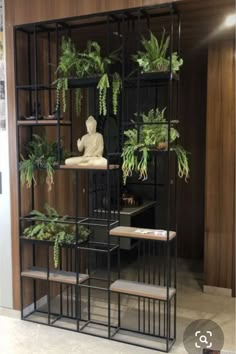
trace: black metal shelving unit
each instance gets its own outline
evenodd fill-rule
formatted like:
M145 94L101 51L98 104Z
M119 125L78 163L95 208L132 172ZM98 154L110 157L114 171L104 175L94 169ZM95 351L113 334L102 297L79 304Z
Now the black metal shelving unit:
M22 149L26 141L32 138L33 133L45 128L47 133L56 136L58 144L58 160L57 173L73 174L74 212L65 222L75 226L76 242L71 245L60 245L60 262L57 270L53 265L53 243L23 238L24 227L38 221L30 218L29 211L35 208L37 193L33 185L27 195L22 187L18 176L19 206L19 231L21 286L21 319L66 329L167 352L172 348L176 338L176 252L177 248L176 201L176 162L170 147L171 120L178 119L179 75L173 74L170 60L170 72L143 74L131 64L130 58L134 49L139 49L139 41L142 34L146 34L151 30L158 33L164 25L170 37L169 57L175 51L180 52L180 17L174 4L138 8L31 24L20 25L14 28L15 49L16 107L16 122L19 163ZM108 91L107 106L105 148L105 156L108 160L107 167L98 169L65 166L61 158L61 137L66 135L72 153L76 123L73 114L71 92L76 88L88 89L87 94L93 97L88 109L97 119L98 127L104 127L104 117L99 117L97 110L98 95L95 89L99 78L91 78L80 80L69 80L69 88L68 111L62 119L39 119L38 103L42 101L51 115L55 101L55 87L51 84L55 79L54 68L49 63L58 63L60 42L62 35L74 36L95 26L104 35L103 50L107 55L118 44L121 48L121 63L117 68L122 79L122 90L116 123L117 145L112 151L109 121L112 116L110 108L111 95ZM153 151L152 156L154 180L145 186L152 186L154 199L158 203L157 180L158 167L160 158L165 168L165 218L162 222L164 230L124 227L120 223L121 151L124 140L124 130L135 125L139 130L143 123L140 118L140 113L147 107L157 107L161 101L166 102L168 119L168 145L166 151ZM131 268L123 265L120 248L121 236L136 239L136 258ZM81 216L79 199L82 174L86 174L87 213ZM85 225L92 231L87 241L79 241L79 225ZM102 228L106 242L98 242L93 239L93 228ZM35 101L35 120L25 120L22 116L29 115ZM23 61L28 69L23 74L20 70ZM143 188L141 182L136 183L137 188ZM137 113L135 122L131 112ZM132 180L128 178L128 184L132 185ZM94 313L100 308L100 313Z

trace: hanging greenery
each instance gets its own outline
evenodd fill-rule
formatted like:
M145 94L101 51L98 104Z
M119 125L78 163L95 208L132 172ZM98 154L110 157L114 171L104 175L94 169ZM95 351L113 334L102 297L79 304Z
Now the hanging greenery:
M107 113L107 91L110 87L109 66L119 60L118 54L119 50L113 52L107 57L102 56L100 45L94 41L88 41L85 50L82 52L76 49L70 38L66 39L63 36L62 41L62 53L59 60L59 64L57 70L58 78L55 82L57 91L57 107L59 104L61 95L63 111L66 112L66 93L68 89L68 78L74 78L81 79L83 78L100 77L97 87L99 94L99 114L105 116ZM112 81L113 113L117 114L118 97L121 87L121 78L117 72L112 75ZM81 88L79 91L75 89L77 113L79 114L81 105L82 95Z
M32 220L36 223L24 229L23 235L27 238L37 240L45 240L54 242L54 265L56 269L60 262L60 246L64 244L72 244L70 245L76 244L76 230L75 225L66 224L67 216L61 217L55 209L51 207L47 204L44 205L45 213L35 210L31 211L30 214ZM78 225L78 237L80 241L87 239L90 234L90 230L82 225Z
M149 152L154 149L159 150L167 150L168 146L168 123L165 117L165 107L162 111L157 108L151 110L146 114L141 112L141 117L143 125L140 126L139 135L139 140L138 137L138 127L125 131L124 134L127 138L124 144L122 154L123 162L122 167L124 184L126 183L127 177L132 176L134 171L138 173L141 180L145 181L148 177L147 167L148 165ZM188 153L179 145L174 144L179 137L179 132L172 126L179 121L171 121L170 134L170 149L176 153L178 164L178 174L180 178L184 177L186 182L189 177L189 167L187 155ZM146 125L144 123L152 123Z
M33 182L36 185L35 173L37 169L46 169L46 182L48 186L48 190L51 190L52 186L54 182L53 177L55 168L57 164L58 154L58 146L57 142L47 142L46 137L41 137L35 133L32 140L26 146L26 158L21 153L20 170L20 176L22 184L26 186L26 188L30 188ZM62 155L62 159L64 158Z
M180 68L183 64L183 59L179 58L177 52L173 52L170 60L170 55L168 58L168 52L170 41L170 36L166 36L165 30L163 30L162 36L160 42L158 40L156 36L150 31L150 39L146 39L146 38L142 36L141 43L144 48L144 51L138 51L137 54L133 55L133 60L138 63L143 73L152 72L165 72L170 70L170 63L171 61L171 67L172 73L176 73Z

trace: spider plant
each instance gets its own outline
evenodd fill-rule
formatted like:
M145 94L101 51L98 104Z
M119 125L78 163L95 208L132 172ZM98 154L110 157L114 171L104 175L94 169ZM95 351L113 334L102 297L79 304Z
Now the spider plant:
M58 212L47 204L44 205L45 213L41 212L37 210L33 210L30 212L31 220L36 222L32 225L24 229L23 235L27 238L37 240L45 240L54 242L54 265L56 269L60 262L60 254L59 250L61 245L66 244L76 244L76 232L75 225L66 224L67 216L59 216ZM90 234L90 230L82 225L78 226L78 234L79 240L86 240Z
M20 176L22 184L26 186L26 188L31 188L32 184L36 185L36 178L35 174L37 169L46 169L46 182L48 186L48 190L51 190L52 186L54 182L53 177L55 168L57 164L58 152L58 147L57 142L47 142L46 137L41 137L34 133L32 140L26 146L26 158L21 153L20 170Z
M88 41L84 51L77 50L70 38L67 41L63 36L62 41L62 53L59 60L59 64L57 70L58 78L55 82L57 91L57 105L59 105L60 95L62 96L62 101L63 111L66 112L66 93L68 89L68 79L71 78L79 78L77 79L96 77L96 76L100 77L97 87L99 94L99 114L105 116L107 113L107 106L106 102L107 96L107 91L112 85L112 91L113 113L117 115L118 98L121 88L121 80L120 76L116 71L112 76L112 84L108 74L110 65L113 64L119 60L118 54L119 50L113 52L107 57L103 57L102 54L100 45L94 41ZM75 92L77 113L79 113L81 109L82 92L80 88L77 88Z
M134 171L138 173L140 179L144 181L148 178L148 173L147 171L149 155L151 150L167 150L168 146L168 123L165 117L165 108L162 110L157 109L151 109L148 113L141 113L142 124L139 133L137 127L128 130L124 132L125 137L127 138L124 144L122 154L123 162L122 167L124 184L126 184L127 177L132 176ZM179 122L177 121L171 121L170 134L170 149L176 153L178 165L178 174L180 178L184 177L186 182L189 176L189 167L187 155L188 154L180 145L176 145L175 142L180 136L177 130L173 125Z
M171 60L171 67L172 73L176 73L179 70L183 63L183 59L179 58L177 52L173 52L170 60L170 55L168 58L168 52L170 41L170 36L166 36L165 30L164 28L160 42L159 43L158 39L151 31L149 40L142 36L141 43L144 48L144 51L138 51L137 54L133 55L133 60L138 63L143 73L152 72L165 72L170 70L170 62Z

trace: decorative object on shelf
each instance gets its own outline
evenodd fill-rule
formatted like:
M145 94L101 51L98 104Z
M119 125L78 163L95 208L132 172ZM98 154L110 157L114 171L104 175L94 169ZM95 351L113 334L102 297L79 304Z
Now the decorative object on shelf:
M48 114L48 116L44 116L43 119L48 120L54 119L57 120L59 119L60 120L63 118L60 113L60 105L58 104L59 105L55 105L55 108L53 112L51 113L53 114Z
M38 119L39 120L43 119L43 117L41 113L41 106L39 102L36 105L36 102L34 102L34 108L30 116L29 117L25 117L26 120L34 120Z
M20 176L22 184L29 188L32 186L32 181L36 185L35 171L38 169L45 169L47 177L46 178L46 182L48 186L48 190L51 190L53 182L53 178L54 170L57 164L58 152L58 142L47 142L46 137L41 137L34 133L32 141L27 144L26 149L26 159L21 153L20 170Z
M93 41L88 41L84 52L77 51L70 37L67 41L63 36L62 43L62 53L60 57L57 72L59 76L57 80L55 81L57 90L57 104L59 104L61 94L62 97L63 111L66 112L66 93L68 89L68 79L71 78L81 79L86 78L94 78L98 77L99 79L97 86L99 93L99 115L107 115L107 90L110 88L112 79L112 92L113 112L116 116L118 105L118 96L121 90L121 80L120 75L116 72L110 77L109 73L111 64L113 64L119 60L118 54L120 49L113 52L107 57L102 57L101 48L97 42ZM80 113L81 109L82 92L80 87L75 90L76 108L77 113Z
M75 245L76 243L87 240L87 239L90 234L90 230L82 225L78 225L78 229L79 241L76 240L76 229L75 225L65 223L68 217L66 216L61 217L55 209L51 207L46 203L44 208L46 213L41 212L37 210L30 211L31 220L35 221L35 224L31 225L25 229L23 233L24 237L30 239L39 240L50 241L54 242L54 265L56 269L59 264L60 260L60 256L59 247L62 245Z
M168 50L170 41L170 36L166 36L165 29L163 29L162 37L160 43L156 37L151 31L149 40L142 36L141 43L146 51L138 51L137 54L133 55L133 60L141 67L142 73L153 72L166 72L172 70L172 73L176 73L180 68L183 64L183 59L178 57L177 52L173 52L171 56L167 57ZM169 67L171 62L171 68Z
M149 154L150 150L167 151L168 145L168 122L164 116L165 112L165 107L162 111L157 108L151 110L146 114L141 112L140 116L143 124L140 126L138 135L138 127L124 131L124 134L127 138L124 144L122 154L123 161L122 168L124 185L126 182L127 177L132 176L134 171L139 173L139 179L146 180L148 177L147 169ZM185 177L185 181L187 181L189 174L189 167L187 155L188 153L179 145L174 144L179 137L180 136L177 130L172 126L179 122L174 120L169 123L171 124L170 131L170 149L176 153L178 162L178 174L180 178Z
M82 138L77 140L77 145L79 152L84 151L83 156L76 157L72 157L65 160L65 165L73 165L84 166L88 165L93 166L107 166L107 159L103 157L104 143L102 134L96 132L97 122L93 116L89 116L86 122L87 134L82 137Z
M140 199L135 196L127 191L128 190L124 190L122 194L121 195L121 206L126 208L131 207L131 208L136 207L140 205Z

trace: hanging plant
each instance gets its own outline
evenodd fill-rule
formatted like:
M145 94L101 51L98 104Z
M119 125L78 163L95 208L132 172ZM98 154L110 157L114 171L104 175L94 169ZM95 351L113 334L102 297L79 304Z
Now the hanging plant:
M29 239L50 241L54 242L54 248L53 252L54 258L54 265L56 269L60 262L60 246L65 245L76 245L76 230L75 225L67 224L64 222L67 220L67 216L61 217L55 209L51 207L47 204L44 205L45 213L36 210L30 211L31 220L36 222L28 227L24 229L23 235ZM90 234L90 230L82 225L78 225L78 235L79 241L83 241L87 239Z
M166 36L164 29L162 35L160 42L158 40L156 36L150 31L150 39L146 39L146 38L142 36L141 43L144 48L144 51L139 51L132 57L135 62L139 65L143 73L152 72L165 72L170 70L170 55L168 58L167 54L169 46L170 40L170 36ZM171 58L171 65L172 73L178 72L180 68L183 64L183 59L179 58L177 52L173 52Z
M46 137L41 137L34 133L32 141L27 144L26 149L26 158L21 153L20 170L20 176L22 184L26 186L26 188L31 188L32 184L36 185L36 179L35 174L37 169L46 169L46 183L48 186L48 190L50 191L54 182L53 178L55 169L57 165L58 153L58 146L57 142L47 142Z
M83 78L100 77L97 87L99 94L99 114L105 116L107 113L107 91L110 87L109 66L119 60L118 54L119 50L113 52L107 57L102 56L100 45L94 41L88 41L85 49L82 53L76 49L70 38L67 41L63 36L62 41L62 52L57 70L58 78L55 82L57 91L57 106L58 106L61 98L63 103L62 107L64 112L66 111L66 93L68 89L68 78L74 78L81 79ZM114 73L112 77L112 85L113 109L113 113L117 115L118 95L120 94L121 86L121 79L118 73ZM82 95L81 88L80 91L75 90L76 100L76 108L78 114L81 106Z
M123 132L127 139L126 140L122 152L123 163L122 166L124 184L126 183L127 177L131 177L134 171L139 174L139 178L143 181L148 178L148 173L147 171L149 154L151 150L167 150L168 146L168 123L164 116L165 112L165 107L161 112L158 108L150 110L147 114L141 112L141 117L144 124L140 126L139 139L138 138L138 130L136 127ZM188 153L179 145L174 144L179 137L179 132L172 126L178 121L171 121L170 136L170 150L175 151L177 157L178 167L178 174L180 178L185 178L185 182L189 177L189 167L187 155ZM145 125L145 123L153 123L149 124Z

